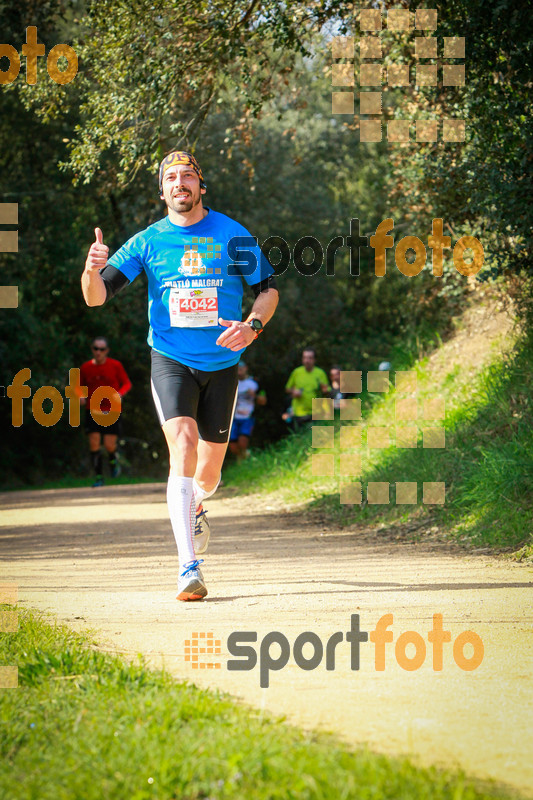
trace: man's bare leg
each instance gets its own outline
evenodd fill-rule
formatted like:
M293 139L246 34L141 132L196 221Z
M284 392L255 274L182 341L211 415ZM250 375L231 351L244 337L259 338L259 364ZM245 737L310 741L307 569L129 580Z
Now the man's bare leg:
M163 424L162 429L168 445L170 461L170 472L177 475L193 478L195 474L198 456L197 451L199 443L198 431L196 421L190 417L181 416L170 419Z
M117 477L120 472L120 468L116 459L117 443L118 436L115 434L104 434L103 439L103 444L108 456L109 465L112 477Z
M100 450L101 446L101 434L96 431L88 433L88 439L89 445L91 466L95 475L95 486L101 486L103 483L103 477L102 458Z
M167 503L181 567L178 585L178 600L198 600L205 596L207 592L195 553L194 540L194 532L196 520L196 507L193 484L197 461L198 433L196 421L189 417L174 417L164 423L163 430L169 450L170 462L170 469L167 487Z
M104 434L103 439L103 443L106 450L108 454L112 454L116 451L117 445L117 438L118 438L116 434Z
M180 564L184 566L191 562L195 561L195 555L193 542L195 513L193 478L196 467L197 455L198 433L196 421L189 417L176 417L166 421L162 427L169 451L170 468L167 489L167 500L170 518L178 550Z
M248 449L250 437L245 435L240 435L238 438L238 444L240 455L241 460L248 457Z
M194 477L195 481L196 507L200 506L203 500L212 495L218 486L221 476L221 471L228 445L227 443L221 443L207 442L203 440L198 440L198 458L197 465Z

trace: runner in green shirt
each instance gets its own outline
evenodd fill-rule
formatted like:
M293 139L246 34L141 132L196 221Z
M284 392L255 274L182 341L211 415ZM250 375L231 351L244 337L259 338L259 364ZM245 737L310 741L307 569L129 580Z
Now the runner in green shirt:
M302 354L302 365L293 370L286 384L286 392L292 396L292 403L294 430L298 430L303 425L312 420L312 399L331 392L326 372L315 366L316 354L314 348L305 348Z

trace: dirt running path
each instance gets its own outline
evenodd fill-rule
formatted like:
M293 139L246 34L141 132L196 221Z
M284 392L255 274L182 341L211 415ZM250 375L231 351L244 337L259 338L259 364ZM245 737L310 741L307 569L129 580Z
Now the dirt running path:
M203 569L210 595L203 603L179 604L174 598L178 562L167 516L163 484L0 494L0 580L18 582L21 603L52 612L75 628L97 627L106 649L129 654L144 653L151 663L202 686L219 687L260 708L282 714L301 727L333 730L351 745L365 743L382 753L412 753L420 763L462 767L470 775L499 780L525 791L533 785L532 718L533 659L531 597L533 569L480 555L467 556L445 546L375 544L348 532L325 531L289 513L258 508L248 500L227 498L209 502L213 536ZM394 643L385 645L385 671L374 669L374 643L362 642L360 670L350 669L350 646L345 639L337 645L335 669L327 672L324 661L311 672L296 665L291 649L298 634L312 630L326 643L332 633L349 631L351 614L360 614L361 630L372 631L382 614L393 613ZM271 671L269 688L259 688L259 666L249 671L228 671L227 637L233 631L257 631L256 652L268 631L280 631L290 643L291 657L283 670ZM464 671L455 664L451 644L445 644L443 671L433 672L431 647L427 640L434 613L440 613L453 641L464 630L474 630L484 642L484 661L475 671ZM404 671L395 660L395 642L404 631L417 631L426 641L427 657L418 671ZM220 666L195 668L185 659L184 644L195 633L213 633L221 642L221 655L200 655L199 660ZM312 645L305 645L302 657L312 657ZM272 658L278 658L279 646L271 645Z

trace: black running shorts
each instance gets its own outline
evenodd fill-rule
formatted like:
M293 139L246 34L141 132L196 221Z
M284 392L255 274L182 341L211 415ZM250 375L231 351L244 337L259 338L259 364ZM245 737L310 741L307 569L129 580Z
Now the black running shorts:
M237 395L238 365L211 372L204 372L184 365L152 349L151 355L152 359L151 387L156 409L161 425L169 419L181 416L191 417L197 421L200 438L209 442L226 443L229 437Z

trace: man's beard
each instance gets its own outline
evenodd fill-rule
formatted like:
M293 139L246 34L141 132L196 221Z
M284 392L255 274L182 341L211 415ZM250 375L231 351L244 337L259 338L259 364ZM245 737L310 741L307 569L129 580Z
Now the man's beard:
M169 203L167 200L167 207L179 213L186 213L190 211L199 203L200 199L200 194L196 199L192 193L186 192L190 196L185 200L179 200L175 197L171 197Z

